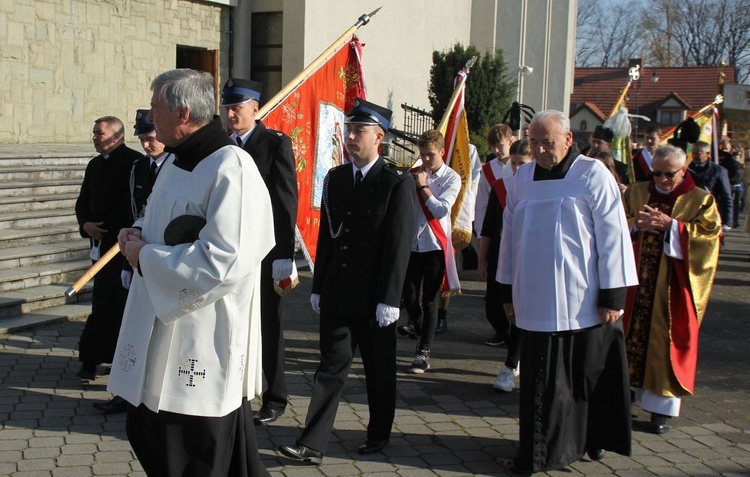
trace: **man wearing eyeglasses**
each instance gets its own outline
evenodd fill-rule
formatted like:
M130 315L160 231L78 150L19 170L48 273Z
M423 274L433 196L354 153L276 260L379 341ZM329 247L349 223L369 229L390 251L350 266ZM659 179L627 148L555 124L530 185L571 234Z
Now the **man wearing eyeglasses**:
M657 435L668 431L670 418L679 415L681 396L693 394L696 374L698 329L704 316L717 265L721 224L715 198L696 184L686 165L686 153L674 145L657 148L652 158L652 181L635 184L626 191L623 198L631 232L638 270L639 286L629 288L623 320L631 388L643 409L651 413L649 430ZM704 147L697 143L699 154Z
M688 168L690 174L698 187L702 188L713 195L717 203L724 230L732 229L733 225L732 219L733 215L733 202L728 174L726 169L715 162L711 161L711 146L702 140L694 143L692 150L692 160Z

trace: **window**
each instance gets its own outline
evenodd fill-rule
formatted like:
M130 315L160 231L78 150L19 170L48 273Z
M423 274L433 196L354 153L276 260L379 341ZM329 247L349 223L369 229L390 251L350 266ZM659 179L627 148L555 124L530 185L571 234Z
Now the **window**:
M660 119L659 123L665 125L675 125L679 123L683 120L683 111L660 111Z
M583 120L580 123L580 130L582 131L586 131L587 129L587 121Z
M283 12L262 12L252 14L251 39L251 63L252 79L263 83L262 103L269 99L281 89L282 58L283 34Z

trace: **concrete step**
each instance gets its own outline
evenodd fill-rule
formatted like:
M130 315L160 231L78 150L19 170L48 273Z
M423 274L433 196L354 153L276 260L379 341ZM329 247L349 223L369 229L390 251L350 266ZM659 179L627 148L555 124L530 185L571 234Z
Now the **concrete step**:
M23 166L10 166L4 165L0 161L0 182L4 182L13 181L17 182L40 181L49 181L63 179L78 179L82 181L85 173L85 167L77 164L65 165L37 165L31 166L27 165Z
M45 195L79 193L82 182L82 179L61 179L49 181L16 181L0 182L0 197L20 197L41 195Z
M71 193L45 195L23 196L0 197L0 211L7 213L18 212L32 210L61 209L74 210L78 192L69 192Z
M75 215L75 211L71 209L48 209L46 210L36 210L6 213L0 213L0 229L7 229L12 228L16 229L23 228L49 226L57 226L65 224L69 224L76 221Z
M81 238L77 224L74 220L68 223L51 226L34 227L21 229L0 229L0 255L4 249L25 246L35 244L48 244L72 241L77 240Z
M76 165L85 166L96 154L93 145L89 142L77 144L0 144L0 166L49 165ZM135 146L139 145L136 140Z
M36 244L19 247L7 248L0 250L0 269L19 268L53 262L58 262L82 259L89 257L90 249L90 241L87 239L79 239L74 241L40 245Z
M91 267L91 259L82 259L28 266L21 268L0 270L0 293L27 288L45 285L65 283L73 283Z
M48 285L6 292L0 298L0 320L10 317L39 311L51 307L74 303L91 301L91 297L94 283L90 282L72 297L67 297L64 292L69 288L69 284L62 284Z
M42 325L67 320L85 320L91 313L91 302L80 302L69 304L56 306L26 314L15 315L0 319L0 334L12 333L17 331Z

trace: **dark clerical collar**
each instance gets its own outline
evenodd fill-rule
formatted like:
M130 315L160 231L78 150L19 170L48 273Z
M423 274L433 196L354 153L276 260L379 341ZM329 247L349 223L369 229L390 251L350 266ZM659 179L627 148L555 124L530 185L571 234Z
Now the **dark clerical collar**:
M690 173L686 171L682 182L673 190L668 193L661 192L656 190L653 180L649 182L648 188L650 195L649 202L662 203L668 204L669 203L674 203L678 197L688 192L697 186L696 185Z
M201 160L223 147L234 144L224 130L221 122L218 116L214 116L212 121L191 135L182 143L175 147L166 146L165 151L175 154L174 165L189 172L193 170Z
M577 147L575 145L570 147L564 159L549 170L542 167L537 163L535 167L534 176L534 181L563 179L579 154Z

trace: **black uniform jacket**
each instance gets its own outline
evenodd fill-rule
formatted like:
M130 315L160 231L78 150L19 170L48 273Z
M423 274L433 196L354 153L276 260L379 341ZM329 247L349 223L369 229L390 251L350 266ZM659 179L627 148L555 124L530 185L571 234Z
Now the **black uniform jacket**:
M294 155L290 138L281 132L266 128L259 120L252 133L243 147L252 157L268 189L272 205L276 246L266 256L265 260L290 259L294 256L295 236L295 230L297 214L297 180Z
M386 164L382 158L378 158L358 188L354 190L352 164L347 164L331 169L328 174L327 204L321 205L321 224L319 232L312 292L321 295L321 311L344 316L373 316L378 303L399 307L414 231L414 201L417 200L414 182L410 174L399 175L395 168ZM331 229L335 233L340 229L340 235L333 239Z

